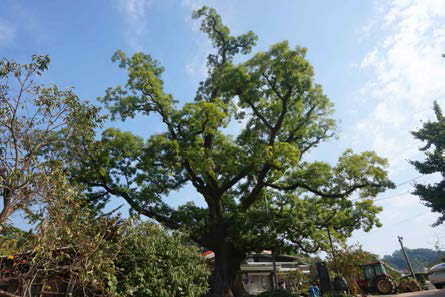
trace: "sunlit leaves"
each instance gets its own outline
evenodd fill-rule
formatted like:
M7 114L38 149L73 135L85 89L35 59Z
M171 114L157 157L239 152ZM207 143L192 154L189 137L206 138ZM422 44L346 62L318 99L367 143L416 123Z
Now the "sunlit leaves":
M185 230L210 248L229 242L243 252L270 247L312 250L326 246L326 225L338 228L332 231L335 237L344 239L357 229L369 229L380 224L375 216L381 209L373 205L371 198L393 185L387 178L387 161L370 152L356 154L348 149L335 164L307 160L306 155L319 145L335 135L336 123L332 117L333 105L319 84L315 82L313 69L306 57L307 49L299 46L291 47L286 40L273 45L266 51L256 53L242 62L234 63L236 54L249 54L258 38L251 32L234 37L213 8L204 7L194 12L193 18L201 20L201 30L208 35L216 51L208 56L208 77L200 84L195 97L180 104L165 90L162 78L163 67L148 54L137 53L130 57L119 51L112 57L128 74L126 85L108 89L101 101L107 105L114 117L124 120L135 116L156 114L165 126L164 132L149 136L145 141L129 134L110 130L88 148L92 158L80 160L81 168L88 168L80 174L95 194L104 193L122 195L142 209L149 210L148 216L181 230ZM187 203L175 209L169 207L162 198L188 184L192 185L207 203L206 207ZM235 135L228 135L226 128L234 124L240 127ZM355 191L360 191L362 200L354 202L349 199Z
M208 34L209 38L212 42L214 47L219 50L219 55L209 55L208 62L210 66L214 66L220 63L232 60L234 55L240 52L243 54L248 54L255 45L258 38L252 31L239 36L230 36L230 29L226 26L222 24L221 17L217 13L215 9L204 6L201 9L194 11L192 17L196 19L202 18L201 27L201 31Z
M158 226L146 223L140 223L126 230L122 244L122 248L116 258L115 263L118 270L116 292L120 296L128 296L141 297L145 296L168 297L198 297L207 291L207 283L209 272L203 259L196 248L186 244L187 240L184 236L176 233L170 234Z

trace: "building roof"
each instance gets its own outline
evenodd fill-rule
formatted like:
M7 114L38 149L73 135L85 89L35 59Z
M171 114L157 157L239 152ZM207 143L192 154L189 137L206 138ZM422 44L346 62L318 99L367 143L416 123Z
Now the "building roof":
M249 254L246 261L241 264L241 271L246 272L269 272L273 271L272 255L271 251L265 250L263 252L255 254ZM298 257L285 255L275 255L275 261L276 267L278 272L288 272L295 271L299 270L306 274L310 273L308 264L302 263ZM201 254L201 255L206 261L213 262L215 255L212 251L209 250Z

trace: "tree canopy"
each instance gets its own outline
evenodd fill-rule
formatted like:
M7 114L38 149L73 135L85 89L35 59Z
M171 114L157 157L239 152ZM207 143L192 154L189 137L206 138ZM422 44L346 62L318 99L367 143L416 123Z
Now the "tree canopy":
M108 108L113 119L124 121L139 114L147 116L155 114L161 118L167 131L145 138L113 128L104 131L100 140L84 138L67 144L61 152L78 163L69 169L73 178L88 185L92 200L103 200L115 195L124 198L134 210L172 229L185 231L198 244L214 251L216 258L210 296L241 296L239 273L239 265L247 252L269 248L280 249L291 248L310 252L324 246L327 242L326 225L327 220L334 236L341 238L349 236L354 229L368 230L379 223L376 215L381 209L373 204L371 198L393 185L387 178L387 161L372 152L355 153L349 149L340 156L336 165L307 159L309 152L335 135L336 123L332 117L333 105L323 92L322 87L314 82L314 70L305 57L307 50L301 47L292 47L285 41L272 45L268 51L256 53L244 62L234 63L235 56L249 54L256 43L257 36L251 32L234 37L214 9L204 7L192 13L195 19L201 19L201 30L207 34L215 49L207 58L208 77L200 84L193 100L181 103L164 90L163 67L148 54L136 53L130 57L118 50L112 59L129 74L125 85L107 89L105 96L100 99ZM205 205L197 205L192 201L173 209L162 199L173 191L180 189L191 184L205 201ZM238 135L228 135L225 128L234 123L241 126ZM360 199L353 201L349 197L358 190Z
M437 173L442 175L442 180L438 183L426 185L417 183L413 194L419 196L426 206L430 207L433 212L437 212L441 215L435 224L437 226L441 224L445 221L445 200L444 196L445 192L445 119L438 103L434 101L434 110L436 118L434 121L426 121L419 130L411 132L414 138L426 143L425 146L421 147L420 151L424 152L426 159L423 161L411 161L417 171L423 174L432 174Z

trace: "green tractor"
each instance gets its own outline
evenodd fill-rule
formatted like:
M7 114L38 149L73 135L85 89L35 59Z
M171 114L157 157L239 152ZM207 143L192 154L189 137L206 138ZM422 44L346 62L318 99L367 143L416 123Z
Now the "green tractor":
M398 286L397 285L387 272L385 268L384 263L380 262L375 262L371 263L368 263L360 266L363 272L363 276L358 279L357 283L361 290L367 293L373 293L375 292L382 295L396 294L398 290Z

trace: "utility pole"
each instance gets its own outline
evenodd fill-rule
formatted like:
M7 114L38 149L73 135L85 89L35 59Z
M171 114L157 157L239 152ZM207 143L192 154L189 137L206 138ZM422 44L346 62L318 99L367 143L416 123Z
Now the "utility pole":
M275 257L274 248L271 249L271 254L273 266L273 270L272 287L274 288L278 288L278 281L277 272L276 261ZM267 202L266 195L264 198L266 210L266 214L268 215L269 214L269 210ZM269 231L269 226L267 226L267 231Z
M332 253L332 255L334 262L336 275L339 276L338 264L337 262L335 250L334 248L332 239L330 230L330 226L328 226L327 229L328 236Z
M401 247L403 253L408 266L412 276L415 281L416 279L416 278L415 274L408 257L406 253L405 248L404 248L402 240L403 240L403 237L399 236L398 235L398 239L400 243Z
M271 251L271 253L273 264L273 288L278 288L278 280L277 271L275 255L274 250L273 248Z

